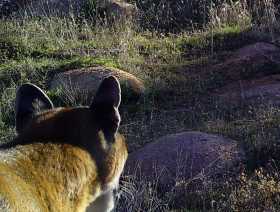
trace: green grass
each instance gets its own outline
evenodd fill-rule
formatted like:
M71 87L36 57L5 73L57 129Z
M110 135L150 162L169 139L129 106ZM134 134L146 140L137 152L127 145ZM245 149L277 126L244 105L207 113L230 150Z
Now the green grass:
M122 117L121 131L126 136L130 151L134 151L147 143L151 142L164 135L190 130L199 130L214 133L235 139L239 144L245 148L247 159L245 166L244 176L238 176L236 181L210 182L200 190L186 192L185 206L175 211L237 211L250 204L250 199L239 199L237 195L254 195L263 190L256 185L270 186L273 181L278 185L279 177L273 175L279 172L270 173L271 169L267 168L265 173L259 178L255 177L255 171L273 161L278 168L280 151L279 138L280 113L278 107L273 107L262 105L251 107L231 107L213 97L211 91L222 87L231 81L230 76L223 71L217 71L207 68L214 64L222 63L227 56L240 47L266 38L255 36L252 30L252 26L228 25L196 31L186 31L179 34L162 34L156 31L148 31L131 24L117 27L99 26L93 26L86 22L80 22L73 19L65 19L44 17L40 19L36 18L30 18L22 20L2 20L0 25L0 140L6 142L15 135L13 105L17 86L26 82L32 82L47 90L51 79L55 73L97 65L119 68L133 74L144 81L146 88L146 92L137 103L124 102L121 109ZM175 193L159 194L149 183L139 182L140 186L135 180L130 183L134 186L134 193L139 201L131 201L135 209L141 207L152 211L154 204L160 204L163 209L171 212L171 203ZM259 67L254 65L247 67L239 80L253 78L265 69L275 70L279 67L272 63ZM274 201L273 196L277 192L273 191L265 191L264 196L256 196L256 203L268 204ZM51 99L58 105L62 106L67 104L60 99L63 92L57 91L47 91ZM246 179L245 184L240 178ZM214 200L215 206L210 205ZM275 74L272 70L269 74Z
M251 27L243 28L237 25L235 26L224 26L220 28L210 28L205 31L200 32L195 34L187 35L181 40L181 45L184 50L196 50L205 51L204 55L205 54L210 54L212 50L216 53L218 53L221 51L231 51L239 48L262 39L258 37L251 31Z

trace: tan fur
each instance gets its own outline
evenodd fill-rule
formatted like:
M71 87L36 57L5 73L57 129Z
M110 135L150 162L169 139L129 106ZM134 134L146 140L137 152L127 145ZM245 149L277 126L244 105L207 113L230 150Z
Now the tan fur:
M0 150L0 211L52 211L56 212L63 211L67 212L76 211L85 211L89 204L105 194L110 193L116 188L127 157L127 148L123 137L117 132L114 143L108 143L105 138L103 131L99 128L92 115L91 110L87 107L79 108L65 108L53 109L36 115L25 127L15 140L15 142L20 144L10 148ZM59 142L62 139L70 142ZM104 211L110 210L105 207Z

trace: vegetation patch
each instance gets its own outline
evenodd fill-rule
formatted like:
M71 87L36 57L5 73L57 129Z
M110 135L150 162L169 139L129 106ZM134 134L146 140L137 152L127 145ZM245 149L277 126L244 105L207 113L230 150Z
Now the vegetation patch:
M1 19L0 26L0 142L8 142L15 134L13 109L16 89L21 83L32 82L43 88L57 106L80 104L85 101L80 97L77 102L62 101L63 90L48 91L50 79L57 73L80 68L95 66L115 67L128 72L143 80L146 88L145 93L134 103L124 100L121 106L122 123L120 129L126 138L130 151L134 151L164 135L191 130L207 131L234 139L246 150L246 162L239 174L225 176L218 182L209 180L206 176L200 176L200 187L192 187L192 183L188 181L185 195L178 195L176 186L168 193L158 190L155 184L143 181L138 182L131 176L124 176L121 198L118 202L118 209L123 212L127 206L130 210L157 211L279 211L280 200L279 195L280 116L279 105L270 105L265 102L255 105L230 105L216 98L212 92L230 83L279 73L279 61L270 61L259 64L243 64L241 69L236 66L218 69L216 65L223 63L236 49L260 41L276 42L278 35L278 17L273 8L272 0L262 7L263 14L258 10L253 10L252 1L245 5L240 1L217 2L211 6L203 1L199 1L200 5L177 2L179 12L186 6L194 7L201 10L191 12L201 15L196 23L189 21L176 24L177 18L185 14L168 13L168 17L160 23L158 17L164 17L166 11L176 12L176 3L157 1L150 7L151 1L136 2L145 13L140 16L140 22L129 22L110 26L87 17L95 16L94 1L89 1L83 15L77 19L72 17L28 17L21 19ZM171 33L165 26L174 26ZM124 86L124 90L131 99L129 91Z

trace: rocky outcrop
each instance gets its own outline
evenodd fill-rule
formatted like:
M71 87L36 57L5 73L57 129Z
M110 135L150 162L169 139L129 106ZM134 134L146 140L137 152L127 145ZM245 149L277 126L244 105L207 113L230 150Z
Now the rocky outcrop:
M219 72L223 76L224 76L226 80L230 82L245 79L261 77L273 74L279 71L277 66L280 65L280 48L274 45L269 43L259 42L242 48L233 53L232 56L222 63L210 68L215 72Z
M224 86L215 90L213 95L217 95L221 100L231 104L247 104L256 103L275 104L280 105L280 50L278 46L268 43L264 43L260 42L255 44L244 47L235 52L229 59L222 63L213 67L212 68L214 72L218 72L226 79L224 80L229 82Z

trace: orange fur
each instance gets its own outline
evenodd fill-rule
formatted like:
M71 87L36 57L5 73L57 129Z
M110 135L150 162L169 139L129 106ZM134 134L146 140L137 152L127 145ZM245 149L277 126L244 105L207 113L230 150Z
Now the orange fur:
M127 148L124 139L120 134L116 132L113 143L108 142L104 136L104 132L99 125L99 121L89 107L80 107L76 108L65 108L51 109L38 114L28 121L15 139L13 146L0 150L0 211L52 211L56 212L61 211L85 211L89 204L107 192L116 188L127 157Z

